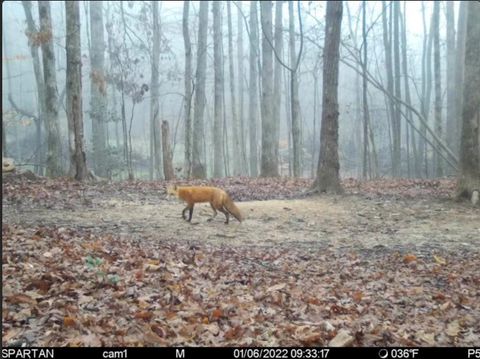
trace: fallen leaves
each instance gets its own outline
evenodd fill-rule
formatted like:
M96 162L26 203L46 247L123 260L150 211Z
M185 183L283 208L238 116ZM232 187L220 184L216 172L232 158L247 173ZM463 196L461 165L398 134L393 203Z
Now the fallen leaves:
M479 342L480 302L479 254L472 245L457 251L443 250L438 237L431 247L419 247L403 241L403 231L409 209L398 205L391 211L388 201L376 201L370 208L355 207L345 224L333 214L314 221L301 218L294 204L280 207L289 217L290 222L281 222L270 234L289 234L287 226L304 231L311 242L283 242L279 240L260 247L255 225L275 224L275 215L269 214L264 222L242 223L241 231L250 230L251 245L235 244L236 233L224 233L214 226L208 227L212 237L222 238L215 243L182 236L174 237L159 230L153 235L129 232L90 230L76 224L56 226L44 223L40 226L14 225L7 221L2 224L3 313L2 345L10 345L19 341L38 346L181 346L185 345L284 346L346 346L425 345L440 346L457 345L472 346ZM155 204L161 202L165 183L140 181L118 184L79 184L64 179L27 181L23 179L9 181L4 188L4 204L11 207L69 209L77 207L106 206L105 197L121 196L124 201L142 200ZM235 200L282 198L298 198L310 184L310 180L272 179L223 179L214 181L214 185L226 188ZM347 194L361 189L363 195L376 199L414 197L435 194L448 197L452 187L449 181L378 181L360 184L346 179ZM379 236L378 245L366 248L351 245L362 232L373 237L380 233L393 236L399 245L384 246ZM155 227L148 215L143 223ZM438 214L433 210L419 215L431 216Z

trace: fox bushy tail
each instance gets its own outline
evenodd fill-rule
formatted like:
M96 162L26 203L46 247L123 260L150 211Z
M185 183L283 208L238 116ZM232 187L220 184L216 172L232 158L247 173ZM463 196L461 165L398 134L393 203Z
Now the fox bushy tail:
M229 195L227 195L226 198L224 205L224 208L240 222L244 221L243 220L243 217L239 209L234 203L232 199L231 199Z

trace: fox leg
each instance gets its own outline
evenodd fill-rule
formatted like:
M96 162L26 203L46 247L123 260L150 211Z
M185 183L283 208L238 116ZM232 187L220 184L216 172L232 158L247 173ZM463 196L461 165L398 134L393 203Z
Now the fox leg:
M182 215L183 219L184 219L190 222L192 217L193 211L194 204L193 206L193 204L191 205L187 205L182 212ZM185 217L185 213L188 209L189 211L189 217L187 220Z
M207 220L209 222L213 220L217 215L217 212L215 208L213 203L210 203L211 207L213 211L214 212L212 217Z
M219 210L219 211L225 214L226 218L225 224L228 224L229 222L229 218L230 214L226 209L225 211L224 207L221 207L217 209Z

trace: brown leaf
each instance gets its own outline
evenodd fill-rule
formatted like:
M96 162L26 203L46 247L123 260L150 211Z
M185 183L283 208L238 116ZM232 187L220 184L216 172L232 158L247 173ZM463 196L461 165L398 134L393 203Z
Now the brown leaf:
M358 291L354 292L352 296L354 301L357 303L361 302L361 301L363 297L363 292L361 291Z
M46 294L49 290L52 284L52 282L47 280L39 279L41 280L32 280L29 286L27 286L27 289L35 288L39 290L41 293Z
M16 295L12 295L5 298L7 302L9 302L13 304L17 304L24 303L34 305L38 304L37 303L37 301L31 297L25 294L14 294Z
M142 319L146 321L150 320L153 316L153 313L149 311L140 311L136 313L135 313L134 317L138 319Z
M408 264L414 261L417 261L417 257L415 255L411 254L408 254L404 256L403 261L406 264Z
M210 316L211 319L209 320L212 321L217 320L223 317L224 315L223 310L218 308L214 310L213 310Z
M163 338L166 336L166 333L164 329L159 325L154 323L150 327L152 331L153 332L160 337Z
M65 316L64 319L64 326L68 327L72 327L76 325L76 319L70 316Z
M243 331L241 327L240 326L236 326L225 332L224 337L225 339L229 340L238 339L242 333Z

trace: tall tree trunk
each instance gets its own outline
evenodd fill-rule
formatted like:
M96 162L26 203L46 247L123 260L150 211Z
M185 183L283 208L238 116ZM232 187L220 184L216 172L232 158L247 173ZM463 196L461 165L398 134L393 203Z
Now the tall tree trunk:
M244 108L245 101L244 96L244 61L243 28L243 18L241 10L242 8L242 2L238 2L237 17L237 40L238 72L238 81L239 103L239 122L240 126L241 164L241 174L246 176L248 166L247 162L246 147L246 140L245 138L246 134L246 130Z
M173 166L173 156L170 144L170 136L169 125L168 121L163 120L161 126L162 142L161 140L162 145L163 161L165 180L169 181L175 179L175 176Z
M455 84L455 32L454 9L454 1L446 1L446 29L447 47L446 51L447 55L447 102L446 139L447 145L452 149L454 153L458 155L458 147L459 137L456 131L458 125L455 123L459 120L456 116L455 101L455 95L456 91Z
M223 86L224 81L223 76L223 48L222 44L223 40L222 34L221 11L221 2L217 1L213 1L213 19L214 41L214 67L215 71L214 75L215 79L214 84L214 128L213 132L214 148L214 165L213 176L218 178L224 176L223 138L223 101L222 96L224 91Z
M363 61L362 65L364 72L362 84L363 104L363 145L364 143L363 152L363 157L362 176L365 180L367 178L368 170L368 158L369 154L368 137L369 115L368 101L367 82L365 71L367 66L367 58L368 60L367 52L368 44L366 34L366 1L362 1L362 26L363 48Z
M394 81L393 77L392 54L392 43L391 34L388 29L389 28L388 15L388 9L385 1L382 1L382 15L383 33L383 37L385 57L387 87L387 91L393 95L393 85ZM392 123L391 130L393 138L394 135L394 128L393 124L395 120L395 114L394 101L388 98L387 97L388 108L390 116L389 117ZM395 160L394 150L392 148L392 174L396 175L395 174L395 170L393 169Z
M33 66L37 89L38 119L35 124L36 128L36 149L35 160L36 164L35 169L35 173L43 176L44 154L44 150L42 144L42 126L44 125L45 113L45 87L41 67L38 48L34 43L32 36L38 33L34 22L31 9L32 5L31 1L22 1L27 22L27 35L29 39L29 45L33 63ZM2 132L3 137L6 132ZM6 145L6 142L2 143Z
M394 28L393 41L394 62L395 80L394 78L395 95L397 98L401 98L401 85L400 70L401 66L400 59L400 40L399 33L400 11L400 3L397 1L393 1L393 8L394 15L393 24ZM401 108L399 103L395 102L394 106L395 110L392 126L393 130L393 172L393 176L401 176L402 173L401 168Z
M258 54L259 50L258 39L258 28L257 5L258 1L254 0L250 2L250 30L249 71L249 121L249 155L250 175L254 177L258 176L257 138L258 108Z
M440 3L437 1L434 2L434 12L433 16L434 28L434 65L435 91L435 132L439 138L443 138L442 123L442 101L441 78L440 48L439 28L440 8ZM443 167L441 158L434 151L434 156L435 176L439 177L443 176Z
M433 18L430 24L430 28L427 36L425 16L425 7L422 2L422 10L423 24L425 36L424 41L424 46L422 62L422 92L421 109L422 115L428 123L428 121L430 110L432 83L432 70L431 66L432 62L433 34L433 24L434 26ZM425 177L429 178L428 155L426 149L426 141L425 141L427 129L422 123L421 130L421 135L419 141L420 152L424 162Z
M94 170L96 174L103 177L106 176L106 152L105 129L105 120L107 117L107 86L105 77L104 62L104 54L105 50L104 37L103 15L102 10L103 3L99 1L92 1L90 4L91 56L91 71L90 75L91 81L91 89L90 116L92 121L93 149Z
M194 104L194 127L192 141L193 139L192 176L195 178L206 178L206 171L205 154L203 145L204 137L204 123L205 97L206 67L207 45L208 13L208 1L200 1L199 22L198 34L197 57L196 82L196 86Z
M161 147L161 134L159 112L159 96L160 94L159 73L160 41L160 31L158 1L152 1L153 23L153 45L151 63L151 92L150 115L150 128L152 132L150 138L150 147L151 149L150 153L154 156L151 159L150 177L152 180L154 176L157 179L161 178Z
M463 94L464 94L462 118L462 131L460 157L460 171L458 185L458 195L465 197L470 197L476 190L477 196L480 189L480 89L479 85L480 81L480 3L476 2L468 2L467 15L467 21L465 53L465 81Z
M182 26L185 52L185 80L184 84L185 90L185 142L184 169L185 178L190 178L191 174L192 160L192 118L191 114L192 94L192 51L188 24L189 22L189 7L190 1L184 1Z
M454 153L458 153L460 145L459 145L461 134L463 119L462 115L463 109L463 100L464 96L463 92L464 88L464 81L465 77L464 74L466 34L467 12L467 1L460 1L457 28L457 36L455 58L455 86L455 112L454 116L456 125L454 129L457 147L453 147Z
M404 81L405 95L405 100L408 105L411 106L411 97L409 85L408 67L407 56L407 47L406 24L406 10L405 8L406 2L404 2L404 11L402 20L402 64ZM414 162L414 177L420 176L421 159L418 154L415 137L415 131L411 131L411 143L413 148ZM411 111L408 107L406 110L406 115L408 118L408 122L406 125L408 131L409 123L413 123L413 116ZM407 161L409 161L409 153L407 153ZM407 146L409 143L407 139Z
M279 61L275 61L274 66L274 88L275 90L273 94L273 113L274 135L274 151L275 153L274 157L275 167L278 168L279 164L279 143L280 135L281 101L281 95L282 91L280 91L282 83L281 81L282 77L282 66ZM282 58L283 52L283 23L282 16L283 6L283 1L277 1L275 11L275 51L278 57Z
M338 85L339 63L339 50L341 27L343 5L341 1L327 2L326 17L324 54L323 77L323 83L322 120L320 140L320 152L316 178L313 184L313 190L320 192L330 192L337 193L342 192L339 175L338 138Z
M83 113L82 104L82 89L81 66L80 19L79 5L79 1L65 1L66 27L66 52L67 66L66 75L67 119L73 130L73 151L70 159L73 166L73 177L77 180L82 181L86 179L88 173L84 145Z
M272 42L272 3L269 1L264 1L260 2L261 9L262 43L262 101L261 105L262 127L262 145L261 168L261 177L274 177L278 176L278 166L275 166L275 130L272 107L273 105L273 51L271 46Z
M228 44L229 60L230 90L231 98L232 116L233 134L234 132L233 141L233 154L234 168L233 166L234 175L237 176L242 173L242 165L241 142L241 133L237 115L237 108L236 97L234 68L233 45L231 6L230 2L227 2L228 33ZM240 83L242 74L238 73Z
M59 125L58 112L58 102L56 76L55 61L53 46L53 35L51 19L50 1L39 1L38 4L40 23L40 31L44 37L41 45L42 49L43 70L45 89L45 114L47 134L47 167L46 176L53 177L61 176L63 172L61 165L61 149Z
M303 158L302 154L303 150L300 113L300 108L298 90L298 67L301 55L302 49L301 47L297 58L295 51L295 31L293 9L293 1L289 0L289 41L291 65L291 82L290 87L291 95L292 131L293 153L293 173L294 177L300 177L303 173ZM299 19L301 19L300 6L298 6L298 13Z

